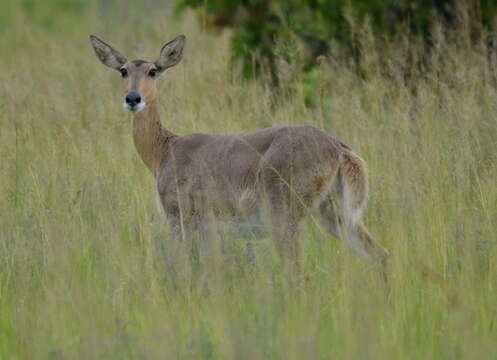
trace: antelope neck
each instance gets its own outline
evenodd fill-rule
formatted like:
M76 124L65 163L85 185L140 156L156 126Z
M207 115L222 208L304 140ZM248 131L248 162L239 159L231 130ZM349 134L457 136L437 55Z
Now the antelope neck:
M135 146L139 154L143 161L156 177L156 175L161 162L167 150L168 145L172 139L177 136L162 126L157 100L154 100L147 104L145 109L135 114L133 118L133 138Z

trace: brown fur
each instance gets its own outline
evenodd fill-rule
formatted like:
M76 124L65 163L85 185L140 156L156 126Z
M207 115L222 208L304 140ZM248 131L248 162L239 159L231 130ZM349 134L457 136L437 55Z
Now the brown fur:
M367 199L368 189L366 163L347 146L320 130L310 126L277 126L251 132L231 135L199 134L179 136L164 128L161 122L157 104L155 80L146 75L151 68L163 70L176 64L181 59L184 37L180 37L165 45L158 60L154 63L122 62L122 55L98 39L92 36L92 42L100 59L107 65L114 68L117 63L126 68L129 74L125 81L126 91L138 91L148 106L133 117L133 138L138 152L145 163L155 176L162 205L174 235L178 239L188 239L193 231L199 231L204 241L209 242L205 235L208 222L240 221L264 214L265 227L272 232L275 245L285 262L298 267L300 260L299 229L301 221L309 210L314 210L328 231L335 236L343 238L361 257L371 263L385 267L388 251L375 242L359 219ZM113 54L120 54L114 59Z

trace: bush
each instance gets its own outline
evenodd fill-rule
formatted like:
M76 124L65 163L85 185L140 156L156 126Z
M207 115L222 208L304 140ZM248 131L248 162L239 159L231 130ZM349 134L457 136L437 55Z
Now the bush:
M249 76L268 70L273 81L278 81L275 75L275 58L280 57L287 60L297 56L302 62L303 70L307 71L314 67L318 56L329 54L331 39L336 40L342 47L346 54L352 56L356 61L360 56L361 50L356 40L356 32L363 22L369 22L373 31L387 39L395 38L402 34L408 34L422 37L426 43L430 42L430 31L435 21L441 21L450 26L467 26L472 40L476 41L481 39L483 26L490 26L493 18L497 11L497 6L493 0L460 1L456 0L330 0L179 0L178 11L188 8L197 8L201 10L203 23L212 29L233 28L232 43L233 59L242 59L244 75Z

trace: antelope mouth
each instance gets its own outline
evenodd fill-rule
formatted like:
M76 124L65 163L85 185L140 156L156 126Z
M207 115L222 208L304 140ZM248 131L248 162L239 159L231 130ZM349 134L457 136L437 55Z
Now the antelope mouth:
M135 105L131 105L125 102L124 104L123 102L123 108L135 114L145 109L146 105L146 103L145 102L141 102Z

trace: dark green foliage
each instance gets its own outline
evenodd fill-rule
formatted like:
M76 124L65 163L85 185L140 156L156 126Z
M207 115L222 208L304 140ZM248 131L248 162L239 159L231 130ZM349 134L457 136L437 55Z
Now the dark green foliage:
M180 0L178 6L179 11L189 7L201 9L203 23L212 28L229 27L233 29L232 42L234 59L243 59L245 75L251 76L257 72L269 70L274 79L275 56L287 58L292 56L291 52L281 51L281 46L275 46L276 42L286 48L298 45L300 49L297 53L304 66L304 70L308 70L316 64L316 57L329 54L331 39L335 40L355 59L359 58L361 50L356 41L356 31L362 28L363 22L368 21L373 31L388 39L393 39L401 35L408 34L423 37L429 45L430 39L430 31L435 21L441 21L450 27L468 26L471 39L477 40L481 38L483 26L490 26L497 11L497 3L493 0L318 0Z

